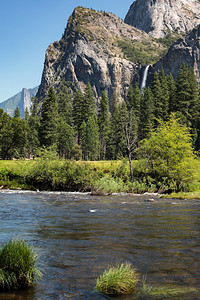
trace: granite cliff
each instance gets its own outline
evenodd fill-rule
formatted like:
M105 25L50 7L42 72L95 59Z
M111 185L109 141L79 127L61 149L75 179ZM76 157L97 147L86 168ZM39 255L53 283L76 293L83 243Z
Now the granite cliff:
M151 65L148 71L147 84L152 77L154 71L159 71L162 66L167 73L171 72L175 77L181 65L185 63L194 68L199 83L200 81L200 61L199 44L200 38L199 34L200 26L200 0L183 0L179 1L173 0L136 0L132 5L125 19L126 24L119 18L111 13L101 12L81 7L76 7L69 19L65 31L60 41L50 44L46 52L44 68L41 83L37 95L40 102L46 95L50 86L56 90L59 86L62 80L67 81L72 90L79 90L83 91L87 83L90 83L94 92L97 102L102 91L106 90L110 99L116 94L118 101L123 101L126 97L129 86L136 82L141 85L144 72L145 66ZM136 25L138 28L131 26ZM134 23L130 22L134 19ZM174 44L171 43L176 40Z
M151 66L150 66L148 74L147 82L150 82L152 78L154 73L159 71L163 67L166 74L172 73L173 77L176 78L180 68L183 64L187 64L188 66L193 68L198 82L200 85L200 25L191 31L191 33L175 42L169 49L168 53L157 62Z
M67 27L61 40L50 45L47 50L41 84L38 91L37 96L40 100L45 97L50 86L58 88L61 80L70 81L72 89L79 89L83 91L87 82L90 82L97 100L100 96L102 91L106 89L110 98L116 94L120 102L125 98L129 86L138 75L141 65L156 62L161 55L166 49L162 45L155 41L144 32L124 23L121 19L110 13L100 12L93 10L80 7L77 7L69 19Z
M35 96L37 92L38 88L39 87L34 87L36 88L30 89L23 88L21 92L18 93L12 97L0 103L0 108L2 109L11 116L15 115L14 114L14 110L16 109L17 106L19 108L21 117L22 117L23 119L26 108L29 110L30 110L31 102L31 98Z
M150 35L156 38L162 38L171 31L176 31L180 33L188 33L196 26L200 23L200 0L136 0L131 6L125 18L125 23L133 26L141 30L143 30Z

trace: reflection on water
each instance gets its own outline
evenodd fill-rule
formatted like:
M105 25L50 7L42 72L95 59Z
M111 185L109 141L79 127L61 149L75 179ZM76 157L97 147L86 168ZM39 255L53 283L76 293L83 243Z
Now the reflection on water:
M43 280L35 287L27 290L0 294L0 300L16 299L20 300L31 299L86 299L90 300L105 299L139 299L132 296L113 298L102 295L94 291L95 281L99 274L110 265L127 261L137 267L140 273L146 275L148 283L153 284L169 283L199 288L200 274L200 201L196 200L188 201L159 199L155 197L155 201L151 203L143 201L149 196L108 196L104 197L92 196L87 194L65 193L2 192L0 194L0 221L1 243L6 242L14 237L20 237L34 246L39 254L39 267L44 270ZM200 295L196 297L188 295L184 300L200 299Z

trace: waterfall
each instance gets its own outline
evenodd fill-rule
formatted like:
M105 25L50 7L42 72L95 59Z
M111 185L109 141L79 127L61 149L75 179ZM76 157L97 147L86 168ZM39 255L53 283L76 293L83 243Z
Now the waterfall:
M150 65L147 65L144 71L142 82L141 86L141 90L146 87L146 83L148 72L148 68L149 70Z

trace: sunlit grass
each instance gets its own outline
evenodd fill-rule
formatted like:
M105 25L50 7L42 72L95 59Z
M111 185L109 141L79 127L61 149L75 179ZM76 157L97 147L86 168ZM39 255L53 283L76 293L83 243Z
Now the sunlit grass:
M158 299L162 299L170 297L175 297L179 296L193 293L197 292L197 289L189 287L177 286L167 284L165 285L158 286L154 286L147 284L144 280L142 283L142 287L139 289L138 294L140 296L145 297L145 299L149 298Z
M104 273L97 279L96 284L96 289L101 292L110 295L117 295L130 294L134 292L135 291L138 280L138 274L135 268L134 268L129 264L125 263L127 264L122 264L115 267L110 268L104 271Z
M37 256L33 249L27 244L22 240L11 240L10 242L6 243L0 251L0 291L12 290L31 286L34 284L37 278L41 277L41 272L35 267L36 259L37 261Z

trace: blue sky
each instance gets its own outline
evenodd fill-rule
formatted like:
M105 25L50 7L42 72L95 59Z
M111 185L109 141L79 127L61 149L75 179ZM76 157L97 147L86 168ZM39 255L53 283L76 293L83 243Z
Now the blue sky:
M0 102L6 100L17 93L23 88L32 88L40 84L45 56L45 52L49 44L60 39L67 24L68 19L76 6L82 6L99 10L103 10L114 13L118 16L123 19L128 11L133 0L104 0L98 1L82 0L0 0L0 89Z

